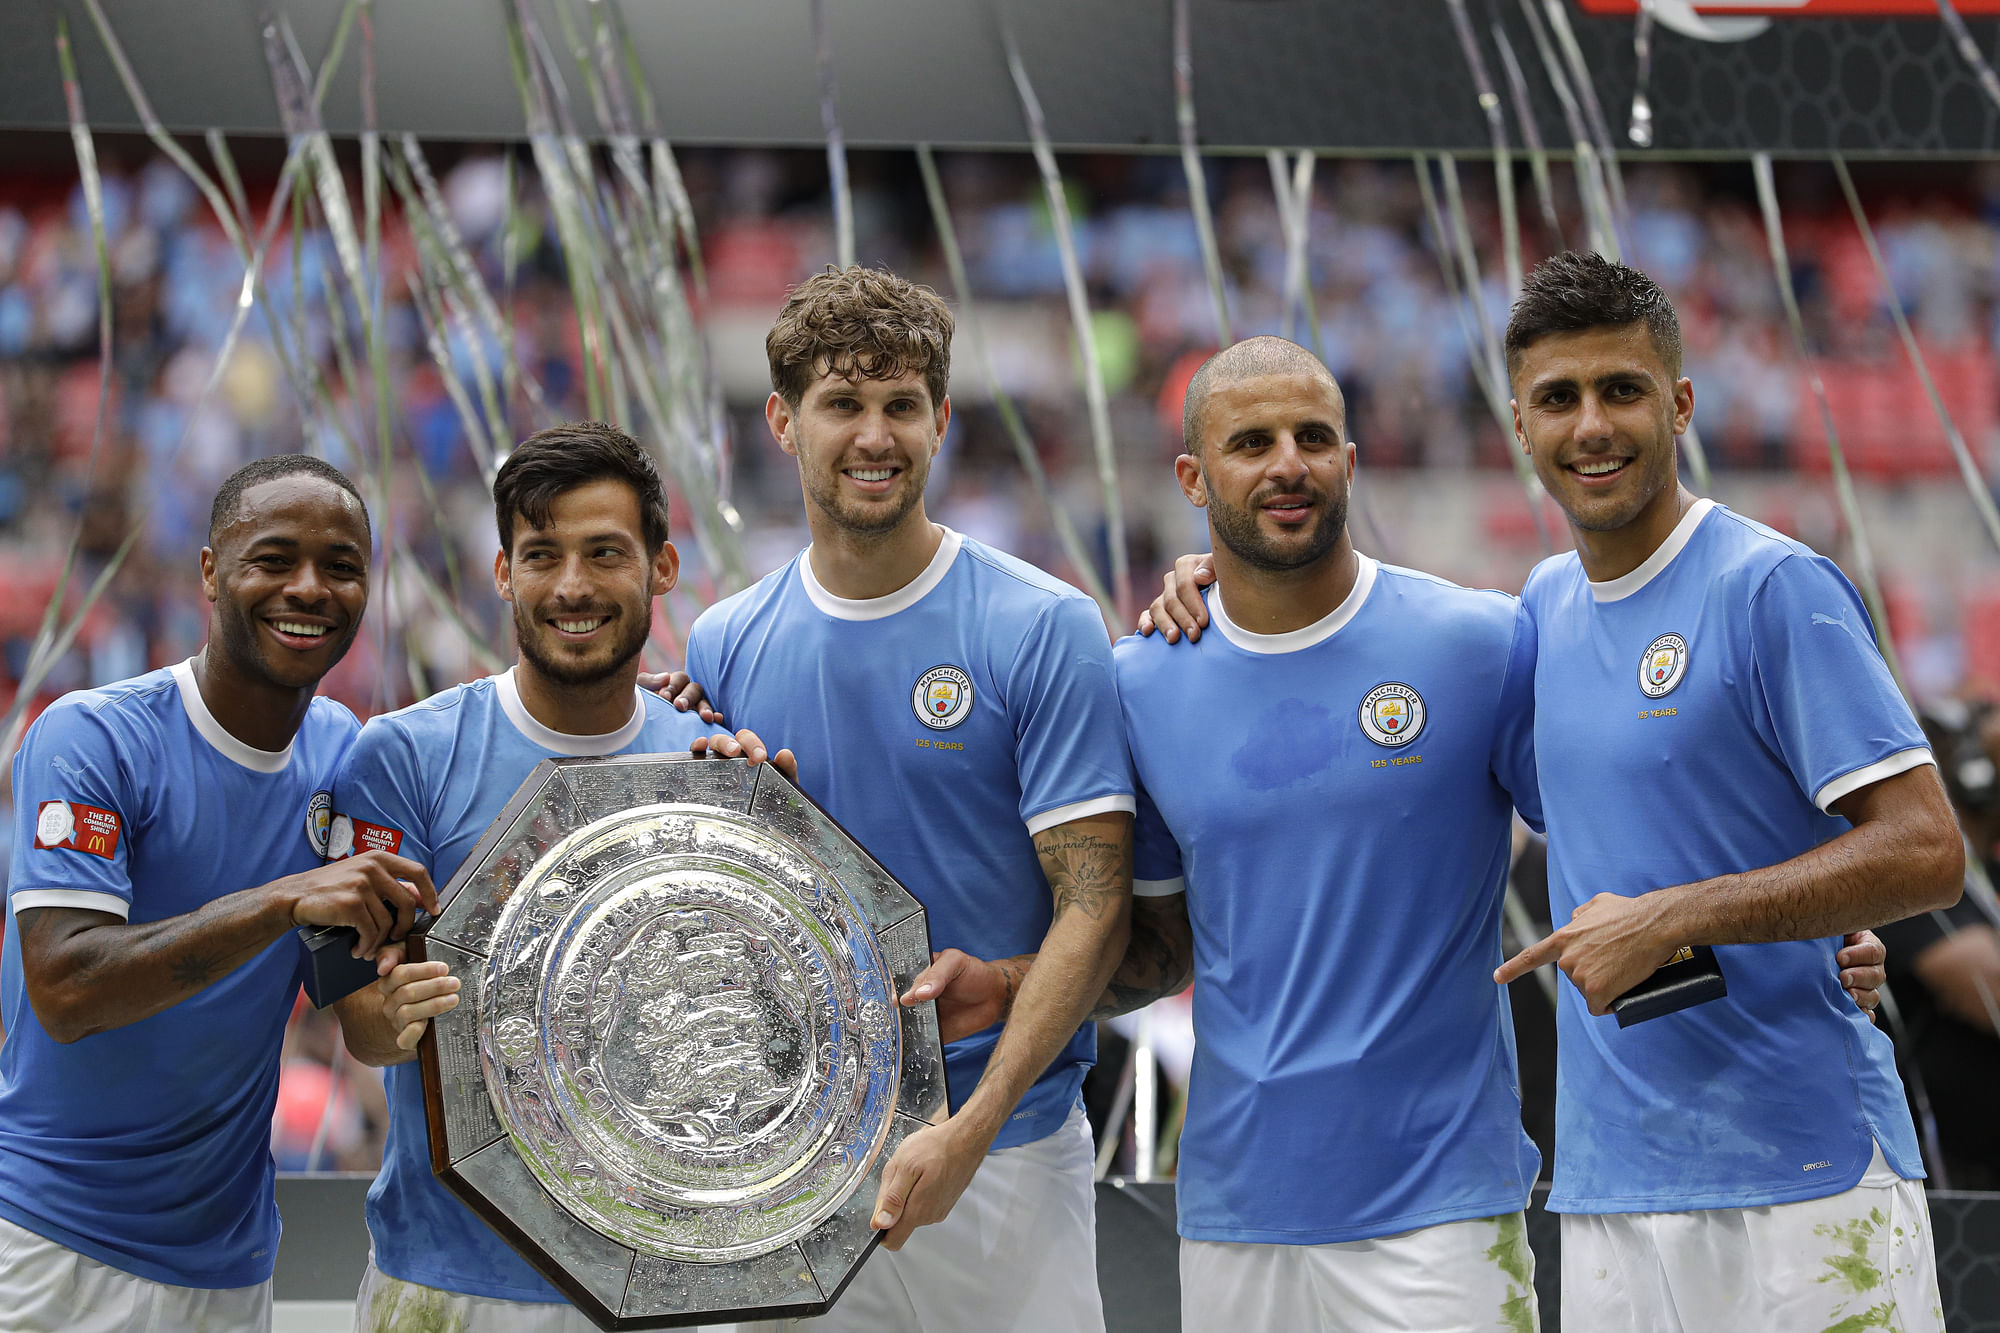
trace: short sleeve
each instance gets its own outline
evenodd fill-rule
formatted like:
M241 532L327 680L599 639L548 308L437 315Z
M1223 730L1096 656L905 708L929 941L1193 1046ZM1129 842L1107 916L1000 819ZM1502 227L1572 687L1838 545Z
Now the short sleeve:
M1794 554L1775 567L1751 599L1749 626L1757 685L1768 713L1775 745L1801 788L1822 811L1852 792L1933 760L1926 740L1875 644L1872 623L1858 593L1835 565L1820 556Z
M701 685L707 702L735 725L744 725L729 719L729 710L723 701L719 689L715 641L720 637L713 615L703 613L690 628L686 644L685 668L692 680Z
M1516 809L1535 832L1545 832L1534 751L1534 674L1537 648L1536 629L1525 603L1517 603L1508 663L1498 699L1498 712L1493 738L1492 771L1496 781L1511 795Z
M378 849L411 859L431 869L435 849L430 845L430 819L412 737L394 721L378 718L365 724L341 766L333 785L334 820L329 836L328 859L333 859Z
M1140 785L1135 793L1136 808L1134 842L1134 895L1141 897L1163 897L1185 892L1184 871L1180 848L1149 794Z
M29 732L13 764L15 823L8 896L11 912L44 907L64 907L104 912L129 919L133 895L129 864L133 824L143 810L116 732L107 719L88 707L59 704L45 712Z
M1022 791L1020 815L1031 834L1090 815L1135 810L1130 762L1113 680L1110 643L1094 602L1080 597L1063 597L1043 612L1029 632L1014 661L1004 701L1016 736L1016 756Z

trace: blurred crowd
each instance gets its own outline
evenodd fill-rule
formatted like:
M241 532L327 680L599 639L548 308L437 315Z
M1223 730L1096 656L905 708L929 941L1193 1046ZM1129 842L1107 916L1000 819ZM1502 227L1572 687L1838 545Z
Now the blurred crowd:
M176 168L133 139L100 142L111 298L109 393L100 417L99 269L83 190L53 137L21 163L0 165L0 703L11 703L71 541L81 555L68 606L137 531L130 553L39 696L120 678L186 657L204 635L195 558L216 484L248 457L299 449L354 463L330 416L344 412L373 450L372 389L348 378L366 364L330 237L282 229L263 272L266 296L203 402L243 287L242 267L199 193ZM1511 479L1510 446L1475 384L1478 318L1453 297L1409 162L1320 162L1309 214L1308 262L1319 349L1344 385L1365 471L1405 499L1393 558L1472 581L1518 581L1541 552L1528 500ZM1842 441L1870 496L1929 496L1964 529L1926 535L1966 565L1950 588L1903 558L1900 533L1874 533L1894 621L1926 692L1944 697L2000 688L2000 579L1939 427L1898 342L1881 286L1830 171L1799 163L1779 172L1793 275ZM1625 250L1675 297L1697 394L1696 419L1721 492L1757 484L1765 522L1798 531L1827 490L1824 431L1782 310L1747 165L1630 167ZM1178 443L1181 388L1218 336L1179 159L1097 154L1062 160L1116 442L1136 588L1204 535L1164 478ZM830 259L834 244L822 153L704 148L680 155L704 256L709 329L733 441L725 467L752 575L777 566L805 540L794 471L763 431L761 335L789 286ZM955 153L939 159L995 378L1018 402L1059 504L1103 563L1103 507L1069 332L1063 274L1042 184L1028 155ZM1949 408L1989 475L2000 475L2000 168L1953 165L1857 168L1890 274ZM409 293L417 246L392 209L384 224L380 280L393 407L387 525L440 588L464 581L457 612L494 653L509 655L497 601L483 591L493 540L481 465L450 392L484 350L452 335L436 361ZM516 358L540 381L549 420L587 415L577 326L561 248L527 154L458 146L431 150L446 207L472 258L512 317ZM992 405L985 361L960 337L953 425L930 495L934 517L1068 577L1077 577ZM376 591L370 631L329 686L365 715L483 671L478 655L412 584L392 577ZM1207 165L1233 333L1316 334L1283 297L1286 243L1266 160L1231 157ZM367 1165L379 1147L379 1093L339 1080L326 1031L310 1023L295 1030L277 1136L286 1165ZM908 153L852 154L858 255L954 293L914 162ZM1506 297L1490 168L1460 163L1488 321L1504 324ZM1517 182L1528 261L1586 235L1566 166L1556 166L1554 229L1545 223L1524 165ZM303 411L270 334L274 320L317 361L334 403ZM690 575L666 617L682 624L718 587L676 496L676 529ZM1471 541L1506 550L1471 566L1443 495L1502 496ZM241 146L247 197L261 218L282 148ZM517 434L542 424L525 399L506 404ZM677 650L671 622L660 633L662 664Z

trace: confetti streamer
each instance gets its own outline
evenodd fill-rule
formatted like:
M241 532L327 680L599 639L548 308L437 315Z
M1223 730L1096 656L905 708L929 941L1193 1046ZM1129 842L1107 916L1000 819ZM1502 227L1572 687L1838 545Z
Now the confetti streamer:
M1550 39L1535 0L1520 0L1546 75L1558 99L1572 143L1579 197L1584 207L1590 249L1616 261L1621 258L1619 234L1602 160L1588 132L1579 102Z
M1781 300L1792 331L1794 342L1820 413L1838 502L1849 532L1859 588L1873 620L1878 645L1900 688L1907 692L1890 632L1872 550L1825 389L1811 352L1793 283L1769 153L1754 153L1752 164L1768 245Z
M1452 208L1449 226L1439 205L1426 158L1419 154L1413 159L1420 191L1450 299L1465 339L1475 380L1500 431L1525 492L1540 543L1546 553L1555 549L1542 501L1545 493L1526 455L1515 446L1511 400L1497 338L1484 305L1484 291L1460 197L1454 158L1442 154L1441 166Z
M959 306L959 325L973 345L997 411L1022 466L1049 512L1059 543L1086 590L1097 601L1106 620L1116 624L1118 612L1076 528L1055 493L1031 437L1012 399L1001 385L991 357L990 347L981 330L969 279L931 149L928 144L918 144L916 152L926 194Z
M1192 66L1189 0L1175 0L1173 14L1174 77L1181 159L1215 316L1219 349L1232 344L1226 289L1196 131L1196 119L1192 85Z
M1308 249L1311 202L1316 160L1314 153L1303 149L1289 169L1283 151L1274 148L1266 152L1286 254L1282 293L1281 333L1288 339L1293 336L1295 311L1304 313L1315 354L1325 359L1324 343L1311 280Z
M1882 288L1901 340L1950 445L1974 505L1990 538L2000 548L2000 511L1996 511L1991 489L1949 412L1917 342L1843 157L1835 154L1832 163Z
M1501 102L1467 14L1464 0L1448 0L1454 27L1477 90L1478 104L1487 123L1493 148L1496 192L1503 235L1502 248L1507 294L1510 300L1520 292L1523 278L1523 260L1512 156Z
M1955 48L1973 72L1981 88L1996 105L2000 107L2000 78L1983 54L1951 0L1936 0L1937 7Z
M1073 227L1066 197L1038 101L1010 30L1003 27L1002 36L1009 66L1022 106L1035 160L1040 171L1063 272L1073 326L1082 361L1087 407L1104 506L1112 590L1120 624L1133 620L1129 561L1115 447L1111 430L1107 398L1086 289L1074 242Z
M1634 49L1636 70L1634 91L1628 120L1627 137L1636 147L1649 148L1654 144L1653 117L1648 93L1652 64L1652 47L1654 23L1654 0L1639 0L1639 14L1635 24Z
M1547 154L1535 116L1525 77L1517 56L1503 26L1496 21L1490 27L1501 56L1515 110L1516 118L1522 127L1543 224L1556 248L1565 248L1560 220L1555 204Z
M832 58L831 37L825 14L826 0L811 0L810 6L820 98L820 109L828 160L830 190L834 207L837 263L844 269L855 264L854 216L843 134L837 114L836 85Z

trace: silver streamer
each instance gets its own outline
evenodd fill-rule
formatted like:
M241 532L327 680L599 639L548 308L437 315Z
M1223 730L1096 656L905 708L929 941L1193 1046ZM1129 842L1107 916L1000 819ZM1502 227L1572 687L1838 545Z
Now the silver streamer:
M1218 348L1226 348L1233 342L1224 280L1196 132L1196 118L1192 86L1192 65L1189 0L1175 0L1173 13L1174 79L1181 158L1216 321Z
M856 264L853 208L843 134L837 114L836 85L832 59L831 38L825 15L826 0L812 0L810 5L820 97L820 109L828 159L830 191L834 208L837 262L843 269Z
M1835 154L1832 163L1880 283L1901 340L1950 445L1975 508L1995 546L2000 548L2000 513L1996 509L1990 487L1949 412L1918 345L1843 157Z
M1134 620L1128 553L1115 447L1110 424L1108 403L1084 279L1077 254L1068 204L1040 107L1012 34L1003 27L1002 36L1009 68L1021 102L1035 160L1040 171L1063 272L1071 318L1083 364L1084 384L1093 444L1103 498L1112 590L1120 624Z
M1048 510L1060 545L1087 591L1097 601L1104 616L1115 623L1118 612L1081 537L1055 493L1028 430L1011 398L1001 385L980 326L970 282L931 149L928 144L918 144L916 152L926 195L959 306L959 326L974 347L997 411L1022 466Z
M1454 157L1445 153L1440 159L1451 211L1449 223L1439 205L1426 157L1418 155L1412 160L1450 300L1464 336L1476 383L1506 443L1517 477L1523 486L1540 543L1546 553L1556 550L1543 504L1545 492L1527 457L1515 444L1510 392L1498 338L1485 307L1483 285L1462 204Z
M1792 279L1769 153L1754 153L1752 166L1770 254L1780 294L1798 354L1805 369L1822 421L1837 498L1850 535L1858 584L1872 618L1879 648L1898 685L1906 691L1890 632L1872 550L1826 392L1809 346Z

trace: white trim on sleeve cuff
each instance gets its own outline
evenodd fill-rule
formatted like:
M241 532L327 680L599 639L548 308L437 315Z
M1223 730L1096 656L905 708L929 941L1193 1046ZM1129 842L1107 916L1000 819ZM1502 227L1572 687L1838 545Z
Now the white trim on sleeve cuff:
M129 919L130 903L115 894L85 890L61 889L30 889L13 893L9 899L10 910L16 915L23 910L51 907L79 909L106 912L117 916L122 920Z
M1836 778L1823 786L1814 798L1815 806L1830 814L1833 804L1848 794L1878 782L1926 764L1935 764L1935 758L1928 747L1914 747L1897 753Z
M1061 824L1096 815L1115 812L1136 813L1136 799L1128 793L1091 799L1062 806L1034 815L1026 820L1026 827L1031 836Z
M1165 880L1148 880L1134 879L1133 884L1134 897L1165 897L1185 894L1186 889L1184 876Z

